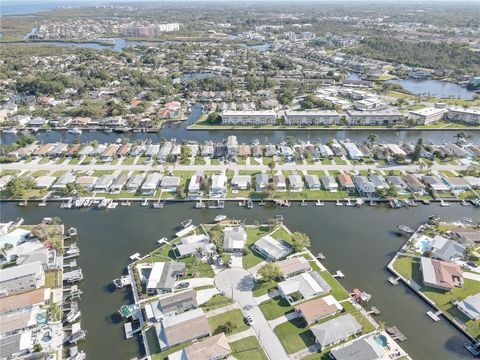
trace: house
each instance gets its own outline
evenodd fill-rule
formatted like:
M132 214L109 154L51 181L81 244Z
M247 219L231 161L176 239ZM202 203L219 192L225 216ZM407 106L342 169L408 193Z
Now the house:
M314 175L311 175L308 174L304 176L306 184L307 184L307 188L311 190L320 190L320 181L317 175L313 174Z
M2 350L2 358L7 359L11 359L20 358L24 355L33 351L32 346L33 342L32 335L31 331L24 332L18 333L0 338L0 347Z
M285 257L293 251L292 247L285 242L277 240L270 236L271 235L267 235L262 237L253 244L253 249L265 257L269 261L277 261Z
M251 155L251 151L250 146L245 144L240 144L238 148L238 156L245 158Z
M424 285L438 289L447 291L451 291L455 287L462 287L463 283L463 277L460 265L448 262L424 257L420 257L420 269L422 273L423 281Z
M467 228L460 227L456 227L458 228L454 228L450 229L451 233L457 238L459 242L468 246L480 243L480 230L474 228L466 227Z
M139 173L141 174L135 174L131 176L127 182L126 187L127 191L132 192L136 192L142 183L145 176L143 173Z
M44 269L40 260L33 262L5 268L0 270L0 298L6 296L12 295L32 290L37 289L45 285L45 278Z
M115 176L112 174L104 174L106 175L102 175L95 184L95 188L94 186L95 191L107 191L112 184L115 179Z
M332 150L331 150L329 146L320 144L322 145L317 146L320 152L320 153L323 157L327 157L330 158L334 156L334 154Z
M211 177L211 181L210 196L213 197L224 197L226 194L226 189L227 179L224 173L220 174L213 174Z
M466 124L475 125L480 125L480 110L476 109L467 109L459 107L450 107L446 116L447 120L455 122L461 122Z
M94 187L96 182L97 182L97 177L91 176L81 176L76 178L75 183L76 184L83 187L88 190L93 190Z
M463 178L454 176L445 176L444 179L445 183L449 186L451 190L458 191L464 191L469 189L469 185L468 184Z
M227 154L231 159L235 159L237 155L238 149L238 144L236 136L232 135L231 135L227 137L226 148L227 146Z
M428 185L433 191L438 192L447 192L451 189L437 176L433 175L427 175L423 177L423 179L424 183Z
M141 193L144 195L151 195L155 194L156 191L160 182L163 177L163 174L157 173L153 173L148 175L141 188Z
M187 289L189 290L179 292L166 296L160 297L158 300L158 307L163 314L180 313L197 307L197 292L192 289Z
M283 260L277 262L278 267L279 267L284 279L312 270L311 269L309 262L304 256L300 256L298 257L293 257Z
M261 158L263 154L263 151L261 145L253 145L252 148L252 153L253 157L257 158Z
M188 346L168 356L168 360L219 360L227 358L231 355L232 351L225 333L220 333Z
M61 189L65 188L67 184L72 183L74 183L76 179L76 176L69 172L67 172L59 176L55 183L50 187L53 189Z
M6 175L1 177L0 178L0 190L4 190L6 187L10 182L13 178L13 176L11 175Z
M203 180L202 176L198 174L195 174L191 176L188 187L188 196L191 198L200 198L202 195L201 185Z
M388 183L383 175L374 174L370 174L368 177L368 178L373 184L376 190L382 190L390 188Z
M110 187L110 192L112 193L116 193L118 194L123 189L126 184L128 180L128 173L120 173L114 180L111 186Z
M418 177L412 174L408 174L404 176L403 175L403 179L406 184L407 184L408 188L413 194L421 196L425 193L425 185L420 181Z
M170 192L176 192L178 187L179 187L181 180L179 176L164 176L161 181L160 186L160 187L163 191Z
M265 156L268 157L272 157L276 155L277 155L277 150L276 146L271 144L267 144L265 147Z
M290 304L292 304L315 297L330 291L331 287L318 272L314 271L306 272L289 278L277 284L278 290L281 296L285 298Z
M433 257L446 261L452 261L462 259L466 250L466 246L456 241L448 239L442 236L438 235L432 239L429 245Z
M247 175L236 175L232 177L231 184L232 190L245 190L251 187L251 176Z
M310 324L326 317L331 316L343 310L343 308L338 302L332 295L328 295L323 297L311 300L295 305L294 309L300 317L304 319L307 324Z
M224 234L223 247L224 251L242 251L245 245L247 238L247 234L244 228L240 226L234 227L228 227L224 228Z
M304 184L301 176L297 174L292 174L288 176L289 184L289 190L294 192L298 192L303 191L304 187Z
M104 151L102 152L101 157L102 161L108 162L112 161L118 149L118 146L114 144L110 144L112 145L108 145Z
M464 176L463 178L468 185L473 189L480 189L480 177L470 176Z
M43 305L49 301L51 293L50 288L38 288L38 289L17 294L1 298L0 305L0 314L5 315L12 313L16 313L24 311L28 311L38 306Z
M352 342L343 346L336 347L330 351L330 356L335 360L381 360L388 359L388 356L384 347L377 342L373 335L368 337L359 339Z
M40 176L34 179L35 183L35 187L41 189L48 189L52 186L56 179L56 177L52 176Z
M149 158L152 158L157 156L159 152L160 148L160 145L156 144L151 144L153 145L148 145L145 151L145 156Z
M347 151L348 155L349 158L353 160L359 160L365 157L365 156L355 143L349 142L344 142L343 145Z
M255 175L255 190L258 192L264 191L267 188L269 180L269 176L265 173L259 173Z
M472 320L480 320L480 293L477 293L477 294L469 296L457 304L457 308L461 311Z
M361 324L350 314L345 314L322 323L315 325L310 329L314 336L316 341L322 349L341 342L347 340L349 337L361 332L362 328Z
M323 176L322 175L321 179L323 186L325 189L331 192L336 192L338 189L338 185L334 177L330 175L331 176L325 176L327 175Z
M350 175L343 173L342 173L338 175L338 179L342 190L351 193L355 191L355 186L352 179Z
M160 325L156 323L155 327L157 331L160 346L162 350L193 340L211 335L209 323L202 308L197 308L180 314L163 318Z
M363 196L367 197L371 197L375 195L376 191L374 184L370 181L368 179L366 176L353 176L353 181L359 193Z
M174 286L178 276L184 275L186 265L182 262L169 261L171 262L154 262L147 280L146 289L147 294L160 294L173 292Z
M200 248L203 254L213 254L216 249L214 244L210 242L210 237L205 234L201 234L197 235L191 235L181 238L181 242L174 247L174 253L177 258L184 258L193 255L197 255Z
M284 175L280 173L280 174L273 175L272 180L275 190L280 191L286 191L286 180Z
M391 175L393 176L388 176L387 179L390 183L393 186L399 191L404 191L408 189L408 188L407 184L403 180L401 176L395 175Z

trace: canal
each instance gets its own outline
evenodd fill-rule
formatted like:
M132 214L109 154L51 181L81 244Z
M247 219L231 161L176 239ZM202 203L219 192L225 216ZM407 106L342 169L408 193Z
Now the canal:
M81 347L86 350L89 359L127 359L137 355L142 347L135 339L124 340L122 323L116 311L120 306L132 302L128 290L113 291L111 280L119 276L128 264L130 255L138 251L143 254L154 249L159 238L172 236L176 226L184 219L191 218L195 224L211 221L220 212L237 219L245 219L247 224L266 220L277 214L283 214L286 224L291 230L306 232L312 240L312 252L323 252L327 259L324 264L332 271L341 270L347 275L341 282L348 289L358 287L372 294L372 304L382 311L379 320L398 327L409 339L402 345L414 359L470 359L463 346L467 339L443 319L436 324L425 314L429 307L403 285L393 286L387 282L389 275L385 266L407 239L395 235L394 230L399 223L414 227L426 221L429 215L435 214L446 220L453 220L468 216L478 222L480 213L476 208L453 205L449 208L442 208L436 205L397 210L379 207L351 208L328 205L322 208L293 206L289 208L256 207L252 210L238 207L236 203L229 203L224 210L195 210L192 203L168 204L164 209L156 210L133 205L129 208L120 208L105 212L94 210L60 210L57 204L51 203L45 208L39 208L32 204L25 208L18 208L15 203L1 203L2 222L24 216L26 223L37 223L44 217L59 216L67 226L76 226L79 233L78 244L82 252L78 262L86 276L81 286L84 293L81 300L82 324L88 330L87 341Z

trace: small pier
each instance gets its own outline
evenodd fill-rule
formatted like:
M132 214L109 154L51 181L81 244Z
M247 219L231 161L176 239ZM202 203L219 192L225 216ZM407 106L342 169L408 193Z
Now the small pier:
M74 258L79 256L80 255L80 251L76 243L72 243L71 245L67 246L65 246L64 250L64 254L63 259L66 260Z
M63 297L64 301L80 300L81 296L83 293L78 287L77 285L72 285L72 286L68 288L64 288L64 293Z
M71 330L71 334L65 339L65 343L76 344L80 341L84 340L86 336L86 331L82 329L80 323L77 323L73 324Z
M133 254L129 257L130 259L131 260L139 260L140 258L140 252L139 254L138 252Z
M195 229L195 227L194 225L190 225L175 233L176 238L177 237L181 237L191 232Z
M341 270L337 270L335 274L333 274L331 275L335 278L344 278L345 276Z
M400 278L401 277L395 277L391 276L393 277L389 277L388 281L393 285L396 286L394 285L398 285Z
M436 322L440 321L440 316L442 312L440 310L436 312L430 311L429 311L426 313L430 318Z
M388 327L386 328L386 332L391 336L393 340L400 342L402 342L406 340L407 339L405 335L403 335L396 326L391 326L393 327Z
M138 321L133 321L135 322L128 322L124 324L124 330L126 339L130 339L131 338L137 333L141 331L141 327Z
M377 316L381 314L381 311L377 308L373 306L372 306L370 310L369 310L366 312L370 315Z
M316 259L321 260L326 260L326 258L323 253L317 253L316 257L315 255Z
M66 269L71 269L77 267L77 264L75 259L72 259L70 262L66 263L63 264L63 268Z

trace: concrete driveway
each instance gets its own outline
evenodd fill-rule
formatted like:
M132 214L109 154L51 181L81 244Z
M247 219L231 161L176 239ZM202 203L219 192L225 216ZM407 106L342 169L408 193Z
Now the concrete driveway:
M219 291L232 298L238 302L242 308L245 315L250 316L253 320L252 327L263 347L268 357L272 360L287 360L289 358L282 345L265 318L263 314L255 301L252 291L255 283L253 275L247 270L240 268L230 268L222 271L215 276L215 285Z

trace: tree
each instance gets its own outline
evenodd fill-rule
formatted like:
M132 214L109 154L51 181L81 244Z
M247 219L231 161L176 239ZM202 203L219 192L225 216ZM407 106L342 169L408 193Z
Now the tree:
M423 147L423 139L421 138L419 138L415 147L414 151L412 155L412 161L414 162L418 162L416 161L420 160L421 154Z
M212 241L215 245L219 253L223 252L223 231L221 227L217 224L208 231L208 233Z
M217 330L216 328L216 333L222 333L228 334L232 333L237 327L237 325L231 321L229 320L223 324L218 326Z
M10 182L7 186L6 189L11 198L22 198L25 194L28 191L32 189L35 185L33 179L29 178L16 178Z
M472 135L462 130L463 131L458 132L455 136L456 140L457 139L456 143L459 144L467 142L467 141L472 139Z
M220 114L217 112L212 112L206 117L208 118L204 121L208 124L219 124L222 122L222 118Z
M368 142L372 145L376 143L377 141L378 143L379 137L378 135L374 133L370 133L367 138Z
M296 252L301 251L305 248L310 248L311 244L309 236L303 233L299 232L294 232L292 236L293 246Z
M275 162L273 159L272 161L268 163L268 167L269 167L271 173L273 173L273 169L274 171L276 164L275 166Z
M268 262L259 269L258 272L262 277L264 280L269 281L280 278L282 274L280 267L276 263Z
M176 192L176 196L181 199L183 199L185 196L185 191L183 186L181 185L180 184L177 188Z

